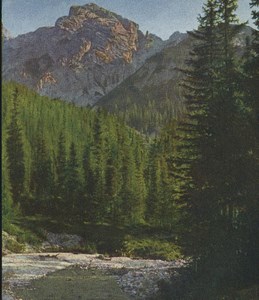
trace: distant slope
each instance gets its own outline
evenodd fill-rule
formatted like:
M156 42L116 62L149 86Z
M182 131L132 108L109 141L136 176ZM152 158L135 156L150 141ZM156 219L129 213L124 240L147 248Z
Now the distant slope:
M192 43L195 41L188 35L177 43L168 43L167 47L147 60L143 66L115 89L99 100L96 106L104 107L109 111L118 115L122 118L131 126L144 133L151 134L159 132L160 128L173 119L177 119L181 115L185 108L180 85L183 74L178 70L184 67L187 59L192 48ZM240 55L243 53L246 42L246 37L252 35L252 28L246 27L239 33L234 40L237 50Z
M182 113L184 106L179 85L182 75L176 68L183 67L191 47L192 39L186 38L176 45L170 44L164 49L147 60L145 64L140 69L102 99L96 105L104 107L108 110L117 114L124 119L131 126L142 132L150 134L155 132L170 119L178 117Z

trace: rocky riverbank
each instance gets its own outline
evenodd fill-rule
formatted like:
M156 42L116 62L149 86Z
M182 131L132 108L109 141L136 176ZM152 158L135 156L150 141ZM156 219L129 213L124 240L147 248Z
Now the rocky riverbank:
M158 260L131 259L126 257L106 257L102 255L72 254L74 253L39 253L17 254L9 254L3 257L2 265L3 269L3 300L20 299L14 294L20 289L29 289L33 281L42 280L46 275L63 269L67 269L76 267L82 270L89 271L97 271L115 280L117 284L126 296L130 299L146 299L157 291L161 280L169 280L172 274L185 265L185 261L179 260L169 262Z

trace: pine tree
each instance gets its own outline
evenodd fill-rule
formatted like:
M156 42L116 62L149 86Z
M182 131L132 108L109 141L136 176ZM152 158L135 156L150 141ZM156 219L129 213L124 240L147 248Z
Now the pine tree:
M200 24L199 30L191 34L198 43L194 47L191 58L188 63L189 68L186 72L186 77L184 85L188 107L186 122L181 125L179 141L179 160L178 175L184 180L185 184L182 189L182 199L186 204L187 220L189 220L189 229L186 235L190 244L190 248L200 275L207 273L205 278L201 279L206 282L207 288L201 287L203 296L208 297L220 287L223 291L225 286L233 282L239 269L238 262L240 257L236 254L242 249L239 240L239 226L237 222L237 216L243 207L244 195L247 190L247 184L241 175L247 160L248 149L244 146L244 137L246 133L244 106L239 80L240 75L237 66L233 38L243 25L234 25L237 21L235 14L238 1L230 0L215 1L211 0L204 7L204 16L199 18Z
M10 190L8 178L2 178L2 222L3 230L6 230L10 225L16 213L15 214L15 210L13 206L12 196Z
M258 20L259 14L258 10L259 2L258 0L253 0L250 4L255 25L257 26L257 30L254 30L252 38L252 44L248 46L248 50L246 54L244 68L244 85L243 85L245 101L249 109L247 115L247 120L250 130L246 134L246 143L247 147L250 147L248 153L249 153L246 165L246 170L249 165L249 172L246 172L243 176L247 183L248 188L246 194L246 204L239 217L242 224L243 236L242 234L243 248L243 278L253 284L258 276L258 268L256 267L256 263L259 259L258 252L259 254L259 202L259 136L258 131L259 133L259 90L258 86L259 74L259 33L258 35L259 24Z
M258 29L253 31L252 42L249 50L249 55L246 62L247 75L249 79L245 82L246 86L246 92L249 93L247 96L250 103L253 108L253 112L255 113L254 119L259 125L259 106L258 102L259 94L258 88L259 72L259 21L259 9L258 11L259 1L257 0L253 0L250 4L252 11L252 18L254 19L254 23Z
M149 186L147 201L147 206L146 215L147 221L151 224L157 224L158 220L158 212L160 204L159 199L160 188L161 176L161 172L159 160L157 156L158 154L157 143L155 140L154 144L150 150L149 167Z
M105 194L108 211L108 217L111 222L115 224L118 222L119 217L119 213L118 196L120 190L119 173L118 169L115 164L115 163L112 158L109 158L107 162L106 177L106 181L105 179L106 185L106 190Z
M216 79L219 50L218 39L218 29L219 17L217 13L218 9L218 5L217 1L209 1L203 8L203 16L199 17L200 26L198 30L190 33L195 41L195 46L191 53L191 58L187 61L188 67L184 72L186 73L183 85L188 110L184 121L178 126L177 149L177 156L175 160L175 181L180 181L180 192L175 196L180 197L182 203L186 203L187 218L183 221L191 228L193 237L187 235L187 239L191 242L192 255L199 258L201 249L206 249L206 231L209 231L208 223L214 210L213 201L209 199L211 203L207 203L199 195L199 190L203 190L207 185L205 163L202 172L199 168L206 157L202 157L202 146L206 147L207 141L211 136L210 128L208 122L208 117L209 105L215 101ZM206 205L206 209L202 209L202 205ZM204 237L203 242L200 236ZM203 175L198 177L199 174Z
M64 212L65 208L64 209L66 194L66 189L65 185L66 175L66 160L65 141L65 137L62 130L59 136L58 143L58 151L56 159L56 172L55 193L55 208L56 214L57 212L60 217L60 211Z
M130 224L135 222L135 217L134 213L136 202L135 193L134 188L136 184L136 162L135 162L133 150L131 142L125 137L123 144L123 146L120 150L123 155L121 163L121 169L120 169L122 180L122 184L120 193L121 203L120 211L122 212L120 217L125 224Z
M35 143L34 155L34 159L32 165L31 177L30 184L33 201L32 207L35 209L34 213L40 213L44 214L49 215L53 214L53 203L54 181L54 177L52 171L51 163L44 139L38 138Z
M82 203L81 194L81 185L79 175L79 166L77 160L75 145L74 143L71 143L69 151L69 156L66 167L65 174L65 195L64 204L65 216L70 220L77 220L77 219L81 214L81 201Z
M95 158L94 165L95 189L93 198L96 208L95 212L95 216L96 220L103 222L107 214L106 207L107 209L107 205L105 197L105 174L107 158L107 152L108 148L106 136L107 132L106 131L106 126L104 122L104 117L105 115L103 111L99 110L97 114L94 126L94 140L93 153Z
M84 152L83 159L84 180L83 191L83 196L84 202L83 207L84 215L88 221L93 222L97 222L98 218L97 213L98 207L98 203L97 205L95 197L96 193L96 184L97 180L96 175L94 169L94 165L93 153L92 155L87 147L86 147Z
M14 205L20 204L22 208L23 204L24 205L23 201L24 191L24 183L25 173L24 158L23 143L22 136L21 127L19 123L19 92L17 88L16 88L13 95L13 106L11 114L11 121L7 129L8 136L6 142L6 148L8 159L8 168L10 184L13 201Z

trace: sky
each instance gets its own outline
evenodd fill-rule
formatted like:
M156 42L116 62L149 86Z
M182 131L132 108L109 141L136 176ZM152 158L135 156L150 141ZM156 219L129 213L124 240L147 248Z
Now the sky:
M90 0L92 1L84 0L2 0L2 20L3 24L9 31L13 37L25 33L36 30L37 28L45 26L54 26L55 22L59 17L68 15L69 9L72 5L84 5L88 3L94 3L118 14L135 22L140 25L140 29L144 32L148 31L157 35L163 39L167 39L175 31L185 32L197 28L197 17L202 11L202 6L205 0ZM250 0L239 0L239 7L237 13L241 22L249 20L249 25L253 24L250 17L250 11L249 4Z

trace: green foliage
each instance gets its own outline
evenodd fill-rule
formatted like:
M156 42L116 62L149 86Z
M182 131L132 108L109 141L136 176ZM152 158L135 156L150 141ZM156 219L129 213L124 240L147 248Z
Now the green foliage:
M126 236L123 246L122 252L125 256L132 257L138 257L152 259L158 259L169 260L167 261L178 259L182 257L180 247L176 245L171 242L168 242L162 239L148 238L139 238L137 239L131 236Z
M23 244L20 243L13 239L8 239L6 242L5 248L10 251L14 253L21 253L23 252L25 248Z
M236 53L233 38L241 29L243 25L236 24L237 20L235 13L238 1L232 0L219 1L215 0L209 0L204 6L203 15L199 17L199 29L191 33L196 42L188 60L183 83L184 93L187 103L187 111L185 119L180 124L177 131L178 137L175 177L180 177L182 182L180 189L180 201L184 204L182 218L185 239L183 240L187 254L192 256L194 260L193 264L195 280L191 287L189 298L200 299L201 295L207 299L214 299L215 295L222 296L246 281L256 280L256 273L253 266L256 260L254 253L257 246L250 239L251 229L256 237L254 225L248 221L251 215L250 207L254 207L254 219L256 214L258 220L258 210L255 203L258 198L258 158L255 150L254 143L257 138L254 129L254 121L249 112L255 110L246 98L239 58ZM251 276L247 276L249 267Z
M24 178L25 174L24 157L24 151L22 141L21 125L19 123L19 112L20 114L19 108L18 89L15 89L12 96L13 98L13 106L11 110L11 119L7 129L6 149L7 155L7 171L9 174L9 180L10 188L14 203L17 204L22 201L22 198L24 194ZM7 196L7 194L4 195Z
M176 122L173 122L162 130L160 136L153 141L150 146L147 174L148 180L148 193L146 215L148 222L156 226L173 228L177 226L180 216L180 206L176 190L178 185L174 177L175 169L174 162L175 158L177 141L176 138Z
M118 217L120 222L131 223L140 222L144 216L146 198L144 173L147 149L143 140L134 130L128 128L115 117L109 115L101 110L95 111L42 97L22 86L13 83L3 84L3 111L5 116L3 124L3 141L6 146L5 159L3 168L9 170L10 178L4 177L5 197L4 207L6 217L12 206L11 196L15 194L16 204L21 206L25 214L35 214L39 213L59 218L67 218L75 220L87 220L95 222L115 222ZM122 190L122 186L127 186L128 193ZM127 206L131 208L131 212L123 209ZM8 192L11 186L12 194ZM12 148L17 149L15 154ZM111 181L115 187L110 186ZM138 181L143 183L138 186ZM14 89L16 93L12 97ZM18 197L24 196L23 200Z
M33 203L31 208L27 208L34 210L49 212L53 209L53 203L54 181L54 177L53 172L51 167L51 163L46 147L44 139L38 139L35 141L34 148L35 150L31 168L30 185L30 192L32 199Z
M25 226L25 224L21 224L19 220L19 217L14 217L16 218L11 220L17 224L12 224L10 222L4 227L3 228L3 246L4 250L8 250L12 252L17 253L23 252L26 248L26 244L32 245L37 247L41 242L42 240L42 236L38 233L35 232L35 228L31 229Z

